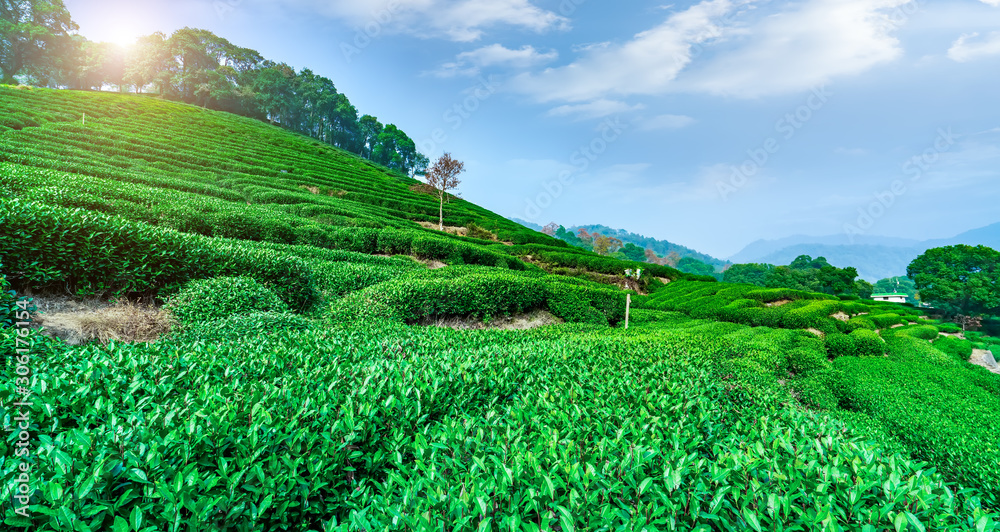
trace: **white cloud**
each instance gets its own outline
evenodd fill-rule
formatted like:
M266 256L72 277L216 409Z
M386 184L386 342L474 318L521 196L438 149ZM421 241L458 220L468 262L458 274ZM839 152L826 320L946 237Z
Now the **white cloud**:
M342 19L356 25L370 37L383 32L399 32L412 34L422 37L443 37L454 41L467 42L480 39L485 29L494 26L510 26L540 32L555 28L564 29L568 27L568 19L553 12L538 7L528 0L278 0L328 17Z
M547 114L548 116L559 117L573 116L578 120L583 120L603 117L615 114L639 110L644 108L642 104L630 105L620 101L604 99L599 99L594 101L582 104L570 104L564 105L551 109Z
M959 37L952 45L948 51L948 57L957 62L966 62L994 55L1000 55L1000 32L993 32L988 37L980 38L978 33L965 34ZM1000 5L1000 0L996 0L998 5Z
M509 49L497 43L468 52L464 52L457 55L455 61L443 64L434 74L440 77L452 77L460 75L471 76L479 74L482 67L501 66L519 69L523 69L555 60L559 56L557 51L541 52L529 45L524 46L519 49Z
M680 83L682 89L739 97L754 97L805 90L828 83L833 77L855 75L898 58L903 54L899 42L891 33L907 20L899 9L909 0L810 0L793 9L766 16L750 26L743 37L735 40L733 49L721 51L704 65L688 73Z
M550 68L535 74L523 74L513 80L512 86L520 92L530 94L540 101L552 101L559 100L579 102L603 98L611 94L657 94L666 91L679 72L691 61L691 46L718 37L724 32L717 23L719 18L733 10L739 2L728 0L707 0L685 10L671 15L664 23L650 30L637 34L627 43L618 45L606 43L588 46L582 49L583 57L568 65L556 68Z
M892 33L909 19L900 9L910 0L808 0L784 3L776 10L767 3L770 14L760 14L753 0L704 0L696 5L669 15L663 24L635 35L625 43L603 43L582 48L580 58L570 64L516 77L510 86L543 102L555 101L580 102L625 95L654 95L672 92L700 92L748 98L804 90L821 85L838 76L855 75L900 57L903 49Z
M980 0L984 3L995 7L1000 7L1000 0Z
M670 129L680 129L698 122L693 118L688 116L680 115L664 114L639 121L639 130L648 131Z

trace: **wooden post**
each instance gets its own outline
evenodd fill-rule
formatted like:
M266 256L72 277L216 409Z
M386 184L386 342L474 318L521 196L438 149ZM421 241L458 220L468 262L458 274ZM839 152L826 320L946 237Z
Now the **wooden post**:
M629 325L630 303L630 294L627 294L626 305L625 327L626 331L627 330Z

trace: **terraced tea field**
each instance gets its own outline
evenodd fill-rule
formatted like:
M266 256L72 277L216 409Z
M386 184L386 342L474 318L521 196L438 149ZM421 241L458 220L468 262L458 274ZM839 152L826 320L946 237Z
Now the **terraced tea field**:
M417 182L314 140L245 118L146 97L0 86L0 262L5 365L0 386L6 432L0 447L3 523L10 530L152 531L209 530L978 530L1000 529L1000 378L966 362L967 341L940 337L951 327L922 317L911 307L712 282L667 268L595 255L515 224L467 201L453 197L445 206L445 225L470 228L469 237L443 233L420 225L437 220L437 199L420 191ZM176 320L171 333L152 343L96 342L74 347L18 324L26 315L8 290L152 299L165 304ZM533 330L456 330L421 325L449 318L470 325L544 310L553 323ZM621 273L636 266L646 269L625 331Z

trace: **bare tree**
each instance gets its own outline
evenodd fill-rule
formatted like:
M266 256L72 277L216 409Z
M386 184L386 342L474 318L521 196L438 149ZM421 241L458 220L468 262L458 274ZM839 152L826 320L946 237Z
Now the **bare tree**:
M436 190L439 198L439 230L443 231L443 205L445 196L448 190L456 189L460 183L458 177L464 170L464 163L452 158L450 153L444 153L431 167L426 173L426 178L427 184Z

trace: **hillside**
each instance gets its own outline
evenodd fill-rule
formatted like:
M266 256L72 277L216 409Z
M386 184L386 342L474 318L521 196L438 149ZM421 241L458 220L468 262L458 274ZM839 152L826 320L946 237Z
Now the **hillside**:
M567 231L576 232L581 228L591 233L598 233L605 236L617 238L625 244L631 243L643 248L651 250L661 257L666 257L676 252L679 258L692 258L720 269L730 263L702 253L693 249L666 241L634 233L621 229L617 229L597 224L567 227ZM516 218L510 220L541 233L543 227L537 224Z
M835 235L815 237L801 235L775 240L758 240L728 259L734 263L757 263L786 264L798 256L826 257L832 264L841 267L854 266L858 271L860 277L871 282L886 278L906 275L906 267L927 249L960 244L1000 247L1000 223L962 233L950 238L921 241L888 237L868 236L856 236L852 239L845 235Z
M439 204L412 179L319 141L251 119L150 97L0 86L0 344L12 362L3 368L0 399L24 402L0 446L5 525L11 530L331 530L996 530L1000 499L996 436L1000 431L1000 378L966 360L996 339L950 339L957 327L926 319L911 307L723 283L660 266L619 260L576 249L456 197L445 205L445 225L466 236L433 230ZM34 303L56 297L140 300L168 318L169 331L150 342L108 336L73 346L45 334L46 320ZM503 331L505 322L544 315L543 327ZM644 268L640 280L625 280L625 269ZM626 330L626 297L632 302Z

